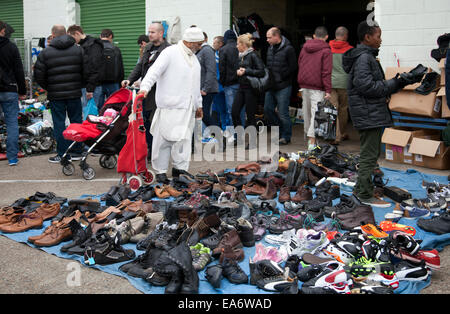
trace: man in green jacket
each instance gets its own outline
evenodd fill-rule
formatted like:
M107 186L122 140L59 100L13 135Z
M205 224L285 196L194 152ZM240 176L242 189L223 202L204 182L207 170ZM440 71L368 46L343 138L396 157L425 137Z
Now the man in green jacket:
M332 82L332 89L330 102L337 108L338 112L336 132L336 140L331 144L338 144L342 141L348 139L348 135L345 131L348 120L348 106L347 85L348 75L344 70L342 64L342 57L344 53L353 47L347 42L348 38L348 29L342 26L336 29L335 36L335 40L330 41L330 45L333 57Z

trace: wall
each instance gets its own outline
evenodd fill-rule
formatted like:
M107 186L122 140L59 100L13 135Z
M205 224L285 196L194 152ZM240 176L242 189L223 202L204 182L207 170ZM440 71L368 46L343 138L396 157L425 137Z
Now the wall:
M31 38L46 37L50 34L52 26L56 24L62 24L68 27L76 22L76 8L75 0L46 0L42 1L28 0L23 0L24 12L24 38Z
M153 21L167 21L170 27L177 16L180 17L181 33L187 28L192 25L196 25L208 34L208 42L212 45L214 36L223 35L230 25L230 0L173 0L169 1L165 0L146 0L146 23L147 27Z
M408 66L415 67L419 62L438 71L438 63L430 56L431 50L437 48L437 37L444 33L450 32L450 0L376 0L375 13L375 20L378 21L382 29L382 46L379 57L383 68L397 66L394 56L395 52L399 57L401 66Z

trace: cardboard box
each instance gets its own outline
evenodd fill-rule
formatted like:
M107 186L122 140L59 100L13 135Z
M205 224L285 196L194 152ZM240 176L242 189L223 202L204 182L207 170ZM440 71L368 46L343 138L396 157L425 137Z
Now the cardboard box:
M435 169L444 170L450 169L450 147L446 147L443 141L422 138L420 137L415 137L412 141L409 148L410 153L414 154L413 164L419 166Z
M427 129L396 128L386 128L384 131L381 142L385 144L385 159L396 163L409 164L411 165L414 164L414 156L410 149L410 145L414 137L420 137L432 139L435 138L439 138L440 134L439 130Z
M385 72L385 76L387 80L391 79L395 77L397 73L410 72L415 67L387 67ZM403 89L405 90L409 90L413 91L414 90L421 85L421 83L417 83L412 85L408 85ZM428 68L428 72L432 72L431 68Z
M445 65L446 59L444 58L443 60L442 58L439 64L439 68L441 71L441 77L440 84L441 86L445 86Z
M441 118L441 99L437 97L437 92L432 92L428 95L421 95L409 90L403 90L399 92L394 94L393 94L389 103L389 109L393 111L415 115L437 118Z
M442 110L441 117L444 118L450 118L450 109L449 109L446 95L446 91L445 87L442 87L437 94L438 95L436 96L441 98L441 103Z

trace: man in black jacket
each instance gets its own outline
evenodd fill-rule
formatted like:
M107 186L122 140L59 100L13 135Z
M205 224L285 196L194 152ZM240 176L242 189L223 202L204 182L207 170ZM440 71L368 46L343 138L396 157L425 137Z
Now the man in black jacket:
M122 87L131 85L140 79L144 78L148 70L154 63L162 51L170 45L164 38L164 26L160 23L152 23L148 29L149 43L145 46L143 54L138 63L130 74L127 80L122 81ZM146 137L148 149L148 155L150 159L152 148L152 141L153 137L150 133L151 122L156 109L155 95L156 89L156 84L155 84L144 100L144 110L143 114L144 120L144 125L146 129Z
M109 29L103 29L101 33L100 38L104 46L103 53L103 65L101 73L101 83L100 88L96 88L94 94L94 98L99 111L103 106L105 101L109 96L120 88L120 84L124 78L124 69L123 60L120 48L113 45L114 33Z
M224 41L225 45L219 50L219 83L223 86L224 90L228 117L228 121L232 122L232 108L235 97L239 88L237 73L239 66L239 53L237 47L237 37L233 30L227 30L224 34ZM232 125L225 131L225 136L234 140L232 136L234 133L234 129ZM243 108L241 114L241 121L242 125L245 125L245 108Z
M381 29L378 25L371 26L365 21L358 25L358 37L360 44L355 48L348 50L343 57L343 68L349 74L348 85L348 98L350 115L354 126L358 131L360 136L360 155L358 173L358 179L353 193L365 204L375 207L390 207L391 204L373 196L374 186L372 180L372 175L376 167L381 150L381 138L385 127L389 127L393 125L391 114L388 105L388 98L409 84L403 80L395 78L386 81L382 67L376 59L381 43Z
M280 30L275 26L267 31L267 41L270 45L267 52L267 67L271 72L273 76L273 87L265 93L265 101L264 108L265 116L270 124L280 126L280 145L286 145L291 142L292 130L292 125L289 113L289 109L292 87L293 78L297 72L297 59L295 51L288 39L282 35ZM274 110L278 105L278 115Z
M19 137L18 116L19 110L18 99L25 99L26 95L26 87L23 66L20 54L16 45L9 40L6 36L7 24L0 20L0 104L3 111L7 130L7 144L6 142L7 157L10 166L17 165L19 148L18 141Z
M82 109L81 100L83 81L84 65L82 48L77 45L73 37L67 35L65 27L61 25L55 25L52 29L52 35L53 39L48 47L41 51L35 64L34 75L35 80L41 87L47 91L47 95L51 111L54 129L54 134L57 144L57 155L49 158L49 162L58 164L71 142L64 139L63 132L66 128L65 123L67 115L71 123L82 123ZM77 145L73 150L77 153L81 153L81 145ZM72 155L72 159L75 159L75 155Z
M88 101L94 96L95 91L98 95L100 92L101 80L103 64L103 43L99 38L95 38L89 35L86 35L81 27L77 25L72 25L67 30L67 34L73 37L77 43L83 48L84 58L84 68L88 70L84 74L84 80L82 105L85 107Z

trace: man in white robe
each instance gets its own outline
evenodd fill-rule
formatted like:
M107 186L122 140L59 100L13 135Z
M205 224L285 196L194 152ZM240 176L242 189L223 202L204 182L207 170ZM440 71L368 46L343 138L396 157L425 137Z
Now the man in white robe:
M140 93L147 94L155 83L157 84L155 97L157 108L151 126L150 132L153 136L151 162L156 174L156 180L160 183L168 183L167 173L170 159L172 159L172 177L177 177L181 174L189 175L188 171L192 147L192 137L196 118L202 118L202 100L200 89L201 68L195 53L200 49L204 39L203 31L197 27L191 27L184 32L183 37L178 43L163 50L142 81L140 87Z

